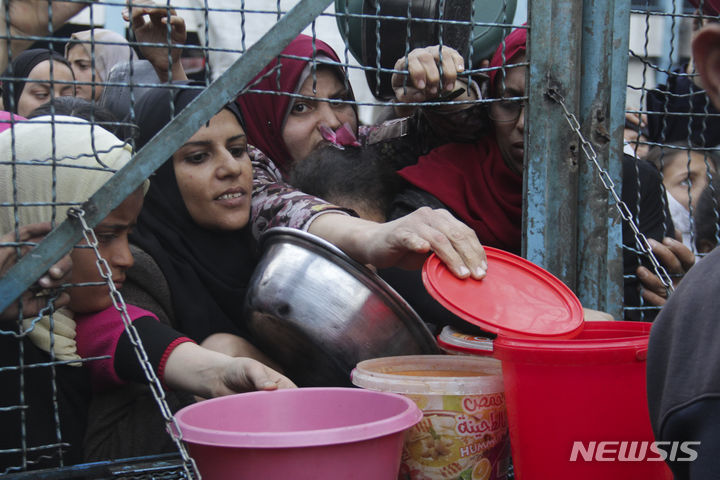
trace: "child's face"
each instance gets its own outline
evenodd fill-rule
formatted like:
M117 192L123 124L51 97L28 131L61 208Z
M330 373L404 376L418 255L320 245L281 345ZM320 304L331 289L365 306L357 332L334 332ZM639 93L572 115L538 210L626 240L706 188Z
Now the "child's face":
M94 229L98 242L98 249L101 256L106 260L111 271L116 288L120 289L125 278L125 272L134 262L129 248L128 235L135 224L143 203L143 191L138 189L113 211L99 224ZM99 312L112 305L112 301L109 295L109 289L107 285L98 286L76 286L69 289L71 300L68 308L76 313L88 313ZM71 254L73 265L70 281L74 283L99 282L105 282L101 277L96 264L96 256L94 250L90 248L74 248ZM80 245L87 245L84 240Z
M297 98L291 105L290 110L282 130L282 139L288 152L292 156L294 163L303 160L314 150L327 143L318 127L324 125L334 130L346 123L351 126L352 133L357 134L357 117L355 111L349 103L334 103ZM314 78L312 74L306 78L299 90L299 94L308 97L324 98L342 100L351 100L351 95L343 83L331 69L325 68L319 68Z
M179 189L185 205L194 222L203 228L228 231L240 229L247 225L250 215L252 188L252 165L247 150L247 139L243 130L234 114L228 110L224 109L211 119L207 126L200 128L172 157L174 172Z
M75 96L75 89L73 84L74 78L71 70L65 64L55 61L53 62L52 82L51 79L50 69L51 60L46 60L35 66L29 73L28 78L30 81L25 84L22 92L19 98L17 108L17 113L22 116L27 117L38 107L52 99L52 94L56 97L65 96Z
M663 166L663 182L667 191L680 203L688 210L690 209L690 201L696 205L700 195L707 184L708 176L708 167L711 174L715 174L715 169L711 164L709 159L706 165L705 155L701 152L695 151L691 151L689 156L687 151L679 151L666 160Z

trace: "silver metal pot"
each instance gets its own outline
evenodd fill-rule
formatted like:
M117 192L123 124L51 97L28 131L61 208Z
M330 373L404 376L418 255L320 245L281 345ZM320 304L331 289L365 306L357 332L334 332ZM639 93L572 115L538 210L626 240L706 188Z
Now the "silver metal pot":
M262 257L251 279L245 305L245 316L254 343L280 365L299 386L350 386L350 372L360 360L388 356L439 353L435 340L423 322L406 302L388 285L369 269L353 260L333 245L308 233L288 228L273 228L261 238Z

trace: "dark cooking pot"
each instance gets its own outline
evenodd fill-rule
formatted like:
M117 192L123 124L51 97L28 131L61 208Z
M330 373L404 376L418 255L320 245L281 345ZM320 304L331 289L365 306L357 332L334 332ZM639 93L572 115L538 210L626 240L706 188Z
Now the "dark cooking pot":
M245 304L245 315L254 343L278 363L299 386L351 386L349 374L359 361L388 356L439 353L438 348L434 338L423 322L406 302L390 287L369 269L353 260L331 244L306 232L287 228L275 228L268 231L261 240L262 256L251 280Z
M456 49L465 59L467 68L478 69L482 60L490 58L501 41L511 31L508 27L514 18L517 0L425 0L335 0L336 20L340 34L346 41L350 51L359 63L371 69L366 71L366 77L371 90L378 99L387 100L395 97L391 85L391 72L380 72L378 79L377 36L377 27L380 23L380 68L393 69L396 60L405 55L408 44L408 52L415 48L439 44L442 30L442 43ZM396 19L378 17L401 17ZM408 22L410 29L408 38Z

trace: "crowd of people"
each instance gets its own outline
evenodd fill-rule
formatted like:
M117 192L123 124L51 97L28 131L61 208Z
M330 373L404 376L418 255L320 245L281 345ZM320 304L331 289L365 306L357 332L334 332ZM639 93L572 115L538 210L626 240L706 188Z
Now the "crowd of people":
M489 275L483 245L520 254L522 237L526 78L528 71L527 27L513 29L487 63L487 77L466 75L463 57L449 47L422 47L397 60L392 80L397 102L394 118L377 125L360 125L354 94L336 51L317 38L299 35L249 83L247 87L184 142L141 187L120 202L95 228L98 249L127 305L127 311L174 411L197 400L236 392L296 387L273 360L255 347L243 321L243 299L258 258L257 239L268 229L279 225L305 230L332 243L361 263L371 265L434 327L467 325L432 299L423 287L418 269L430 251L435 252L457 277L481 279ZM101 29L72 34L62 53L15 44L3 74L0 149L5 152L0 173L0 215L0 275L67 216L70 206L82 204L202 92L204 84L189 81L179 60L186 26L171 8L133 7L123 14L141 45L171 42L167 47L141 46L138 53L121 35ZM175 449L127 333L98 268L94 249L82 243L59 261L0 316L0 356L0 444L0 472L57 465L60 450L64 464L156 454ZM681 286L657 321L668 323L687 294L683 274L711 268L719 229L717 161L694 136L671 137L665 119L658 135L645 128L648 120L628 118L627 136L636 144L623 158L623 198L659 260ZM623 224L624 307L663 306L669 294L659 276L634 254L632 228ZM652 320L654 315L627 307L625 320ZM60 362L26 372L13 366ZM17 22L27 32L38 31L31 21ZM586 320L608 315L586 310ZM435 102L451 93L456 102ZM673 130L696 131L691 124ZM5 408L22 403L27 409ZM640 154L640 145L653 147Z

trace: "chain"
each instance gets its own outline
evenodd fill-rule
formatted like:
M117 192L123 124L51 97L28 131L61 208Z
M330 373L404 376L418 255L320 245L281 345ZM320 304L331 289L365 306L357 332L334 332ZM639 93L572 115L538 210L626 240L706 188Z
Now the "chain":
M96 258L96 264L101 277L107 282L114 308L120 313L123 323L145 375L154 398L166 423L166 427L176 446L182 458L184 471L188 479L196 479L201 480L201 476L194 461L189 455L182 440L182 433L167 403L163 388L151 365L139 335L130 318L122 295L116 288L112 280L112 274L107 262L101 255L98 249L98 242L94 230L89 227L84 218L85 212L80 208L71 208L68 212L69 216L78 220L82 227L82 232L87 244L94 250Z
M614 199L617 208L622 218L631 228L634 234L636 242L640 250L650 261L655 271L663 285L669 293L674 291L674 286L667 271L658 261L654 254L646 236L640 231L626 203L621 200L615 189L615 184L607 171L602 168L598 161L598 156L592 145L584 136L581 131L581 127L575 115L568 111L563 98L556 88L550 87L547 91L548 96L562 107L565 116L571 128L580 140L582 150L586 157L593 163L602 183L606 190L610 192Z

